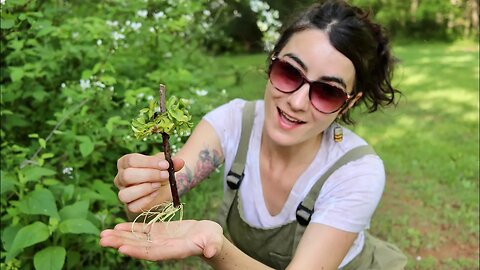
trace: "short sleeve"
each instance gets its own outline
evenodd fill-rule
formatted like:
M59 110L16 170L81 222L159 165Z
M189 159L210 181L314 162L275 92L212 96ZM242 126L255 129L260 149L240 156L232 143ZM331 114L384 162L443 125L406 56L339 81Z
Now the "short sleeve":
M235 99L220 106L206 114L203 118L206 121L213 127L217 134L220 141L223 153L225 157L225 166L229 168L232 162L232 157L236 152L240 138L241 130L242 113L244 105L247 101L240 99Z
M377 155L368 155L358 160L353 161L336 170L326 181L315 204L315 210L312 216L312 222L319 223L343 230L356 233L369 228L371 219L379 203L384 189L385 181L385 172L382 160Z

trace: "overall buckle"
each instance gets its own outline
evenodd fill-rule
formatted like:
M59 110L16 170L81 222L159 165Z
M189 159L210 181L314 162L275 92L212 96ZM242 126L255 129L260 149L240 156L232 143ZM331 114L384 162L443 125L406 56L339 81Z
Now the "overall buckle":
M231 189L235 190L239 188L244 176L244 173L241 174L241 175L231 171L230 170L226 178L226 180L228 185Z
M296 212L296 218L299 224L304 226L308 225L311 219L311 215L313 214L313 209L310 209L304 206L303 207L302 201L298 206Z

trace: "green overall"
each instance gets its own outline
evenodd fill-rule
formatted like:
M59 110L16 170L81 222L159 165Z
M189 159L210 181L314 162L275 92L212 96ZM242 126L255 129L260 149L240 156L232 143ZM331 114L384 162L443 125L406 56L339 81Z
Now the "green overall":
M275 269L285 269L291 260L313 212L315 202L326 179L337 169L349 162L360 158L368 154L375 154L374 150L368 145L357 147L349 151L332 165L317 181L311 189L304 200L297 208L297 220L278 227L267 229L256 228L251 226L244 221L242 205L238 197L238 192L243 176L249 139L253 123L255 102L247 102L243 111L241 137L236 156L231 169L227 176L228 187L225 193L223 202L219 214L219 222L228 233L234 244L249 256ZM385 269L392 270L403 269L406 264L406 258L397 247L372 236L365 231L365 244L362 252L341 269L347 270L356 269Z

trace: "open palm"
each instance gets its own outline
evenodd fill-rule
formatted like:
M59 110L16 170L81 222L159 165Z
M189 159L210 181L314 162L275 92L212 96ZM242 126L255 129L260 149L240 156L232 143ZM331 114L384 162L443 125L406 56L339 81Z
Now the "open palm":
M100 245L104 247L109 247L116 248L121 253L135 258L156 261L175 259L180 259L192 256L202 255L209 259L221 250L223 241L223 231L220 225L212 221L204 220L200 221L192 220L185 220L183 221L174 221L166 223L156 223L152 226L147 228L142 224L135 223L132 233L132 223L123 223L116 225L114 229L103 230L100 236Z

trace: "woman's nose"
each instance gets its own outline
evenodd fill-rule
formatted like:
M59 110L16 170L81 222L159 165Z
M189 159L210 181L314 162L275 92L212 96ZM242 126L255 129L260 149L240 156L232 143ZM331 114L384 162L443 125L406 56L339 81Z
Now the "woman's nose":
M308 83L304 83L298 90L290 94L288 98L287 102L291 107L294 110L307 110L310 102L309 100L309 96L310 86Z

